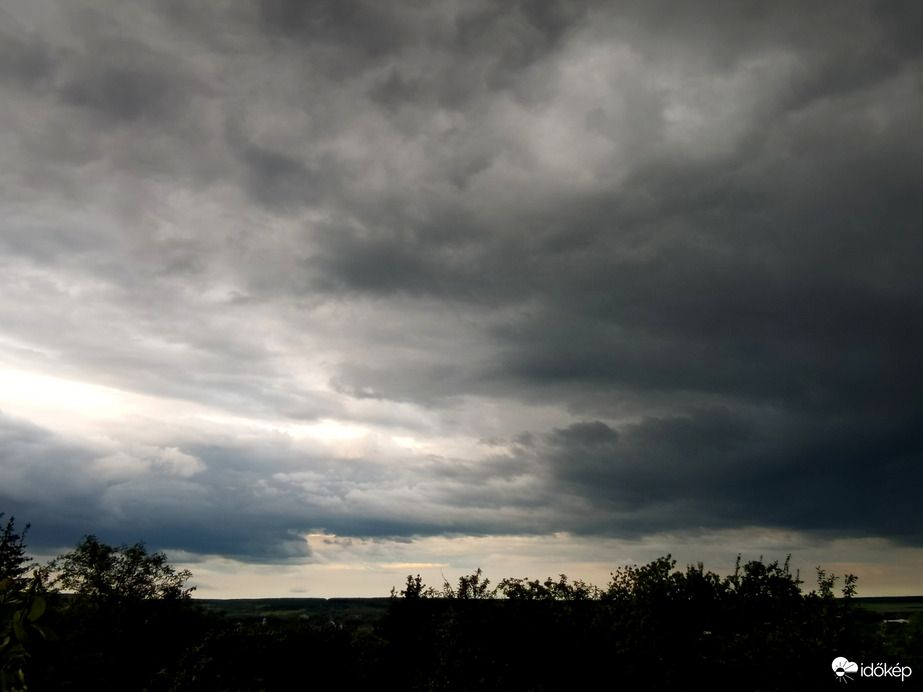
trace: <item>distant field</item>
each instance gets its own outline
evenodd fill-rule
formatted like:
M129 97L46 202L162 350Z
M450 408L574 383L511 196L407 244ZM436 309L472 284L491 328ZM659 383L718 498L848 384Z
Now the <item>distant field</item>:
M923 611L923 596L907 596L905 597L890 597L858 598L854 599L859 605L866 609L882 616L882 619L891 619L908 618L912 615Z
M386 612L390 599L386 597L373 598L276 598L254 599L194 599L194 602L213 612L222 614L231 619L301 619L319 623L332 621L341 624L347 621L366 623L374 622ZM856 598L855 602L863 608L874 613L882 619L908 618L912 615L923 611L923 596Z
M276 598L254 599L194 599L195 603L212 612L219 613L231 619L245 620L256 619L300 619L318 623L332 622L342 624L347 621L362 624L373 622L382 616L387 610L391 598L382 597L378 598Z

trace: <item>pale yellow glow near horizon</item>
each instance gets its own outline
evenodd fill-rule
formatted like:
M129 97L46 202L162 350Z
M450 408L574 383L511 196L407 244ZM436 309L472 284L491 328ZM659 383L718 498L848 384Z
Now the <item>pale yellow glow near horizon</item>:
M562 574L605 588L614 569L633 564L644 564L672 552L679 570L699 561L722 577L732 573L738 551L744 561L760 559L783 561L788 553L793 552L792 571L799 570L805 593L816 587L814 565L820 565L840 577L850 572L859 576L859 596L902 596L923 594L923 583L920 579L923 550L899 547L880 540L836 541L825 545L811 544L798 535L759 529L737 529L701 535L657 535L638 540L576 536L564 533L545 536L419 537L409 541L353 538L318 532L306 534L314 556L296 565L256 565L214 556L181 565L195 573L193 581L201 586L194 595L203 598L318 597L387 597L392 586L400 590L408 574L421 574L425 585L440 588L445 581L454 586L459 577L481 568L493 586L506 577L542 579ZM837 562L844 549L856 556L855 562Z

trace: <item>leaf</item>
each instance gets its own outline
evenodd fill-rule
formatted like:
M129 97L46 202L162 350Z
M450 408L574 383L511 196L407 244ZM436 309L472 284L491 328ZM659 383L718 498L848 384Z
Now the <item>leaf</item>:
M33 622L39 618L46 611L46 603L44 599L40 597L35 597L29 613L28 619Z

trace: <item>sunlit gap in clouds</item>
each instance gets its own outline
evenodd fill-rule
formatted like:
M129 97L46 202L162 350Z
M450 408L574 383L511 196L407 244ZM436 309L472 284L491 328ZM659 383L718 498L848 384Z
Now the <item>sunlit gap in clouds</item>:
M0 370L0 411L8 415L23 419L48 429L73 435L108 436L116 435L123 424L134 419L150 421L175 422L191 419L205 419L211 410L199 404L172 398L151 396L100 385L20 371Z
M9 370L0 370L0 403L11 408L22 406L47 412L47 406L54 406L94 411L103 414L111 413L121 408L124 404L120 399L120 391L85 383L53 377Z
M36 423L58 428L69 419L74 423L96 419L110 420L136 415L177 419L190 416L244 432L247 428L286 434L295 439L308 438L329 442L355 440L369 433L369 428L328 419L308 424L294 424L280 420L268 420L225 415L211 407L167 398L149 396L89 383L26 372L5 369L0 371L0 410ZM406 447L415 447L412 438L395 438L395 442Z
M202 419L227 426L243 428L250 427L266 431L285 434L295 439L310 438L325 441L335 441L354 440L368 434L369 430L365 427L336 421L331 419L325 419L316 423L306 424L296 424L280 421L262 420L213 414L202 415Z
M151 401L141 401L146 398L107 387L54 377L10 370L0 370L0 412L6 415L26 420L34 424L63 433L91 435L105 434L104 430L95 429L101 423L109 425L114 421L151 408Z

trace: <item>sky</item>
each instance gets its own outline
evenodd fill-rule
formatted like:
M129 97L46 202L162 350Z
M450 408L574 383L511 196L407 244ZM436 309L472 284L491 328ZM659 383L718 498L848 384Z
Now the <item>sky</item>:
M604 586L613 569L666 555L727 574L736 559L791 559L810 588L815 565L859 576L859 595L923 594L923 367L923 205L923 5L910 1L571 0L243 1L4 0L0 18L0 511L30 525L28 549L43 560L71 549L87 533L113 544L143 542L193 571L198 597L385 596L412 572L435 586L481 567L489 578L566 575Z

